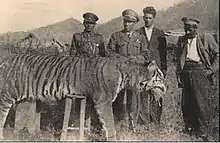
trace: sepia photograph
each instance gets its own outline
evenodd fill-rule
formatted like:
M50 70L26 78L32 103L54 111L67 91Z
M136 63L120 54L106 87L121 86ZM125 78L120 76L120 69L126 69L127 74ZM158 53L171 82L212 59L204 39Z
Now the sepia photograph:
M66 141L125 141L132 142L136 141L149 142L219 142L219 12L219 0L113 0L107 1L97 0L0 0L0 12L1 16L0 23L0 142L11 141L45 142Z

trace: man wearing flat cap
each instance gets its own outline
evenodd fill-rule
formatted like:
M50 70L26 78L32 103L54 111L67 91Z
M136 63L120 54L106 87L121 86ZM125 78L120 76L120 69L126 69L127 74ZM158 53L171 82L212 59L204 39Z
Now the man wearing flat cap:
M141 60L145 60L148 61L149 59L149 52L147 44L147 42L144 36L134 30L134 28L135 24L139 21L139 17L137 13L131 9L127 9L122 12L123 23L124 29L120 31L116 32L112 34L108 44L107 47L108 52L109 56L116 56L135 57ZM133 112L131 110L135 109L136 105L131 105L137 102L136 96L134 95L132 90L129 88L125 90L124 90L120 93L119 94L118 99L114 102L113 107L117 110L114 110L118 113L115 113L118 120L122 121L122 125L125 123L127 127L127 123L128 119L124 113L128 113L126 111L126 104L129 111L129 113ZM124 103L123 105L120 103Z
M164 77L166 77L167 65L167 46L164 32L158 28L154 26L154 22L156 14L156 12L155 8L151 6L148 6L143 9L143 14L144 14L143 18L145 25L137 30L139 33L145 37L147 42L147 46L150 52L150 54L151 60L155 60L158 66L161 70L163 73ZM161 97L159 101L155 100L155 96L149 91L145 91L147 92L142 92L140 95L141 101L139 107L140 105L139 113L139 117L138 117L143 124L153 123L157 129L159 129L160 121L162 113L162 108L163 104L162 103L163 101Z
M84 21L83 23L85 28L83 32L81 33L77 33L73 35L71 46L70 55L75 56L91 57L96 56L105 56L105 49L104 40L103 36L94 32L94 28L96 24L96 23L99 19L95 14L91 13L88 12L88 13L83 14Z
M218 122L213 120L217 119L216 118L216 114L218 114L217 106L218 102L218 95L216 91L217 88L215 80L215 76L219 69L219 47L216 42L212 35L206 33L202 33L198 32L198 28L200 21L195 18L184 17L182 19L184 26L185 34L184 36L180 36L177 43L178 47L176 52L177 58L177 63L176 72L178 84L179 87L182 88L182 110L185 126L185 131L190 134L194 133L206 141L210 139L210 135L214 133L214 128L219 125L214 125Z

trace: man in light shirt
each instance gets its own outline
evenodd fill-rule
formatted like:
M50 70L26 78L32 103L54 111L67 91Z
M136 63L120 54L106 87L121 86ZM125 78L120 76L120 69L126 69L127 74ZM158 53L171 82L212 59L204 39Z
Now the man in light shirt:
M162 71L164 75L165 76L166 76L167 64L167 46L164 32L158 28L154 26L154 22L156 15L156 11L154 7L150 6L147 7L143 9L143 11L144 16L143 17L145 24L144 26L139 29L136 30L147 39L148 49L150 50L150 54L151 60L156 60L156 62L159 67Z
M156 15L156 11L154 7L150 6L147 7L143 9L143 11L144 16L143 17L145 24L144 26L137 30L140 34L144 36L147 42L147 46L150 52L150 60L155 60L160 69L162 70L164 77L166 77L167 65L167 46L164 32L154 26L154 20ZM145 124L152 123L156 125L157 129L159 129L160 122L162 111L162 98L161 98L157 101L155 97L156 96L149 92L144 92L140 94L140 100L141 98L139 105L140 106L139 113L140 116L139 121L143 124Z
M198 53L196 47L196 40L197 36L194 37L196 38L188 39L187 40L187 52L188 50L187 55L187 60L192 60L198 62L200 61L200 59L198 55Z
M185 132L191 134L193 133L199 137L201 137L206 141L210 139L212 134L216 134L215 128L218 127L216 119L218 118L218 111L214 111L218 108L218 96L215 92L217 88L214 75L218 72L219 68L219 48L216 42L213 37L209 34L205 33L199 33L198 30L199 20L194 18L188 18L184 17L182 20L184 24L185 35L179 37L177 44L178 45L176 53L177 57L177 64L176 71L177 79L179 87L182 87L182 107L183 117L185 125Z

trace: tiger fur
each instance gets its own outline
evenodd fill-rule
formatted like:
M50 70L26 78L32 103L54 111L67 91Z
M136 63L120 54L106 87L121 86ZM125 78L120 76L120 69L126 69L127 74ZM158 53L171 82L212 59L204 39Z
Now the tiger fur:
M119 91L125 87L128 83L139 90L149 90L155 87L155 82L150 81L152 78L159 69L154 61L147 64L144 62L137 62L138 60L127 58L116 58L112 57L108 58L99 57L95 57L88 59L76 57L46 55L24 54L11 56L2 62L1 67L1 72L2 82L0 100L0 136L3 140L3 127L11 106L23 100L39 100L42 102L52 103L65 98L69 94L77 94L84 95L91 99L95 105L94 107L98 114L100 120L103 124L103 128L106 132L106 136L107 140L116 140L116 134L112 110L112 103L116 98Z

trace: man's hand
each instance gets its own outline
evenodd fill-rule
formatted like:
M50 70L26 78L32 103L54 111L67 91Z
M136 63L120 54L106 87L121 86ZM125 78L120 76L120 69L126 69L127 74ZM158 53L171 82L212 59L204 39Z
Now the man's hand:
M208 69L207 71L207 69L202 72L204 72L204 76L209 79L210 79L213 74L214 74L212 70Z
M182 85L182 82L180 76L177 76L177 81L179 85Z
M178 86L180 88L182 88L183 84L182 85L181 75L178 71L176 74Z

